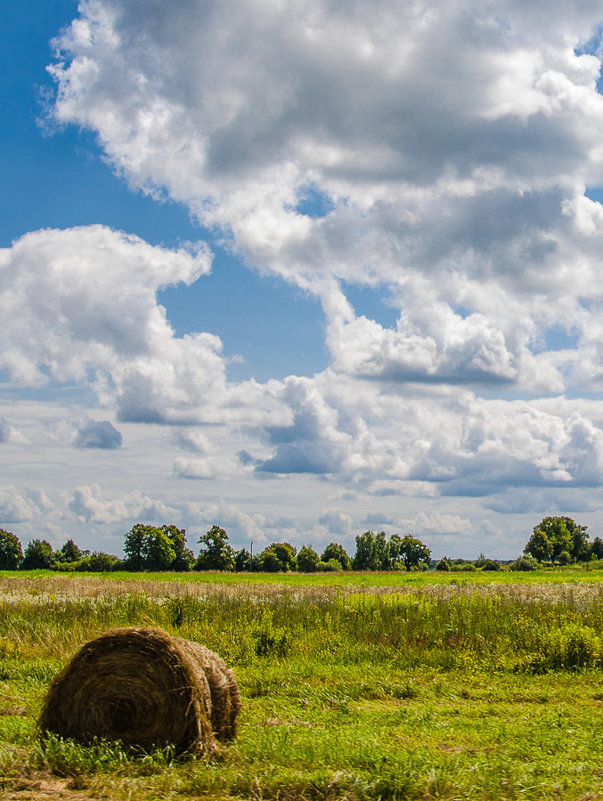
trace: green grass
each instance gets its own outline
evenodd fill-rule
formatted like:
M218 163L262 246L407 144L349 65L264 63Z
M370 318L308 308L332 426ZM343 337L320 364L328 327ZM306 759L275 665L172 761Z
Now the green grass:
M26 777L55 776L89 795L123 799L189 798L300 799L473 799L603 799L603 583L588 575L548 573L535 583L531 574L502 579L500 574L437 576L426 574L349 575L264 577L183 576L115 575L108 576L0 575L0 776L8 794ZM244 696L239 737L218 759L175 760L169 750L148 755L134 754L111 742L87 748L55 738L42 748L34 725L49 681L83 642L114 626L152 625L210 646L234 668Z

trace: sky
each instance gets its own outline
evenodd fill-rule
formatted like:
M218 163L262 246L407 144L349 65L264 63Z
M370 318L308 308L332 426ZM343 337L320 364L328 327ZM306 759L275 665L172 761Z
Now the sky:
M334 0L98 0L10 3L0 0L4 23L0 35L0 314L0 526L27 542L33 537L121 554L124 535L136 521L185 527L191 548L213 523L225 527L235 548L285 541L320 549L335 540L354 554L354 537L367 529L418 536L435 556L514 558L520 554L534 526L546 515L569 515L596 537L603 529L603 80L603 13L599 0L552 4L537 0L426 2Z

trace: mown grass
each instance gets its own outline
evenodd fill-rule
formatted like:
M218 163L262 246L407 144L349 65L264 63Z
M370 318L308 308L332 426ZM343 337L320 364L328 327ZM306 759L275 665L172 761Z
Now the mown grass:
M0 575L0 771L8 798L22 776L56 775L87 795L139 799L165 798L342 799L603 799L603 582L495 583L457 577L435 583L332 584L287 577L281 583L258 581L170 581L154 576L50 576ZM169 750L149 755L127 753L119 744L103 743L89 749L53 738L44 748L39 744L35 723L44 693L53 676L83 642L113 626L152 625L205 644L223 656L236 672L244 699L239 738L217 759L175 760Z

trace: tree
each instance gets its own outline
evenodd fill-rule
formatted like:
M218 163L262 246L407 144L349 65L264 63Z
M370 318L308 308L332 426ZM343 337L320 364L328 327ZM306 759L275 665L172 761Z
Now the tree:
M55 563L55 556L51 544L45 540L33 539L28 543L20 566L22 570L45 569L49 569L53 567Z
M171 569L176 558L176 554L169 537L162 529L156 528L148 525L142 549L142 555L145 570L154 571L166 571Z
M286 572L295 571L297 567L296 554L296 549L290 544L285 542L270 545L261 553L258 559L259 567L260 571L267 572Z
M545 518L534 527L532 536L524 548L524 552L532 556L540 562L552 560L561 561L561 555L564 554L563 561L567 559L566 552L571 561L587 559L589 551L588 538L586 532L587 526L581 526L569 517L549 517Z
M386 552L386 565L387 569L397 569L402 561L403 562L405 547L403 539L397 534L392 535L387 543Z
M598 536L594 538L591 547L591 555L596 559L603 559L603 540Z
M0 529L0 569L7 570L14 570L18 568L23 556L22 547L18 538L11 532Z
M254 566L254 563L258 561L255 557L252 564L252 555L245 547L235 552L234 563L235 571L240 572L251 571Z
M388 559L386 539L385 533L382 531L376 534L371 531L367 531L360 535L356 536L356 551L352 563L354 570L380 570L387 569L388 563Z
M400 552L403 563L407 571L422 565L426 567L430 566L431 553L430 549L418 539L408 535L402 537L400 548Z
M235 554L234 550L228 543L229 537L226 531L215 524L207 533L199 538L199 543L205 546L201 551L195 564L195 570L213 570L230 571L234 570L235 564L234 560Z
M311 572L317 572L319 568L320 558L317 552L310 546L303 546L297 554L297 567L299 571L308 573Z
M124 543L124 553L126 557L125 564L127 570L137 571L141 571L145 569L144 546L147 535L147 530L149 527L142 524L135 524L130 531L126 533Z
M179 572L183 572L190 571L195 560L193 552L186 547L186 534L185 529L179 529L174 525L164 525L160 528L168 537L175 554L175 558L171 565L170 569Z
M325 548L320 558L325 564L330 562L331 560L335 560L339 562L343 570L350 570L352 565L350 558L343 546L335 542L331 542Z
M62 547L59 551L55 552L55 555L58 562L63 563L71 563L79 561L85 556L89 554L89 551L82 551L76 544L73 539L69 539Z
M136 571L146 570L151 571L185 570L188 556L192 559L192 554L185 546L185 532L172 525L164 526L160 528L138 523L126 534L124 542L125 564L126 569Z
M539 562L548 561L552 558L552 546L546 533L535 527L533 533L524 549L524 553L531 556Z

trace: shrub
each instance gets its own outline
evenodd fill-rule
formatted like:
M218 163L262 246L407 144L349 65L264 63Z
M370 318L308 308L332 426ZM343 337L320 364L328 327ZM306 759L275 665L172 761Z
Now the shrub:
M603 645L595 630L590 627L577 624L571 624L562 629L546 630L542 632L537 653L528 655L518 665L519 670L535 673L543 673L556 670L578 670L588 668L600 667L603 662Z
M75 568L78 571L101 572L108 572L119 569L123 563L117 556L102 552L94 552L78 562Z
M537 560L533 557L529 555L523 555L510 564L510 569L513 571L530 571L537 570L539 566Z

